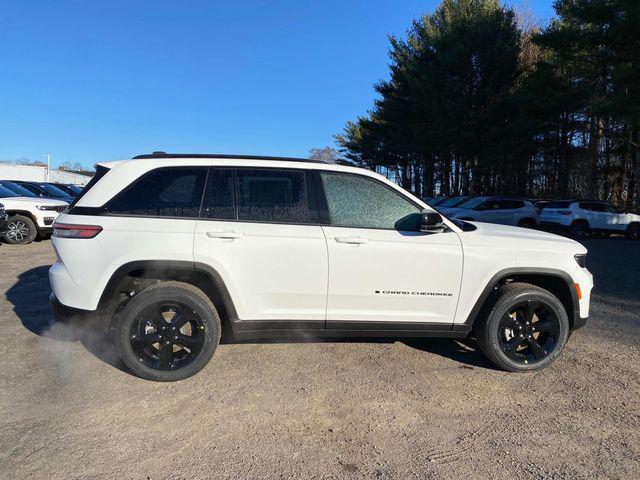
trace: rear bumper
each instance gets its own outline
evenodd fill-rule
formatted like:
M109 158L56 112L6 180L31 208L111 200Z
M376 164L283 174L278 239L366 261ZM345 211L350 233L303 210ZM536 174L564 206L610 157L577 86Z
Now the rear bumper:
M85 310L69 307L63 304L51 293L49 297L49 307L56 322L71 324L76 324L79 326L90 326L93 329L107 333L111 324L101 312Z

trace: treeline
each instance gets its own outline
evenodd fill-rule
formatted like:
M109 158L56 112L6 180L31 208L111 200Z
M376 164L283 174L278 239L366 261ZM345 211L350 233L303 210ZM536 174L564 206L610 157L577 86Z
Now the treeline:
M376 84L377 99L369 113L346 125L343 133L335 137L343 155L360 165L385 173L418 195L513 194L539 198L592 197L606 199L625 207L640 206L640 0L558 0L554 5L556 17L543 28L495 0L444 0L435 12L415 20L405 39L390 37L390 79Z

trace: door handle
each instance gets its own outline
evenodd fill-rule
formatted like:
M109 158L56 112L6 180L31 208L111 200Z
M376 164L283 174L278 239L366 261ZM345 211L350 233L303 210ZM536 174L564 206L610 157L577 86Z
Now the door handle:
M243 237L243 233L239 232L231 231L207 231L206 233L207 237L211 238L228 239L232 239L230 240L237 239Z
M369 241L367 238L359 237L335 237L335 241L339 243L354 244L365 244Z

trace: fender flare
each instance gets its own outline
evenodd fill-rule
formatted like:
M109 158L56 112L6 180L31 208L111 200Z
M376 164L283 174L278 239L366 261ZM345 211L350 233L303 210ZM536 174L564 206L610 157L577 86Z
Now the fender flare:
M504 280L513 276L526 275L536 275L559 278L564 282L569 290L573 307L573 318L570 320L572 324L578 324L580 319L579 312L579 302L572 277L565 271L558 269L539 267L509 267L501 270L495 273L484 288L463 324L454 324L453 330L464 330L471 331L485 304L494 291L494 288Z
M142 261L134 261L126 263L117 268L108 281L101 295L98 305L98 309L106 307L112 299L116 289L124 277L136 270L141 269L160 272L170 270L198 273L206 275L217 291L219 295L230 321L234 321L238 318L236 308L227 288L219 272L209 265L197 262L166 260L144 260Z

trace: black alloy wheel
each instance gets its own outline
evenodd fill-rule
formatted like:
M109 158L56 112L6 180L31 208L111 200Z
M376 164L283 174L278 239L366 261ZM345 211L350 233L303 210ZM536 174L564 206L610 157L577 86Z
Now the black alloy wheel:
M131 324L130 337L131 348L141 362L151 368L162 370L170 370L184 367L193 361L202 350L205 341L204 324L198 313L182 302L157 302L146 307Z
M570 325L567 309L555 294L538 286L521 282L512 282L500 287L487 312L474 324L474 332L480 348L487 357L500 368L513 372L525 372L543 369L555 361L562 351L569 337Z
M221 336L221 320L216 308L207 294L194 285L182 282L168 280L158 282L135 294L117 315L113 327L117 349L125 365L135 374L145 379L157 381L173 381L186 379L204 368L213 356Z
M507 357L514 361L525 365L534 364L543 360L551 354L558 343L561 331L559 319L554 310L543 302L536 300L526 300L515 305L504 314L499 325L499 343L500 347Z

